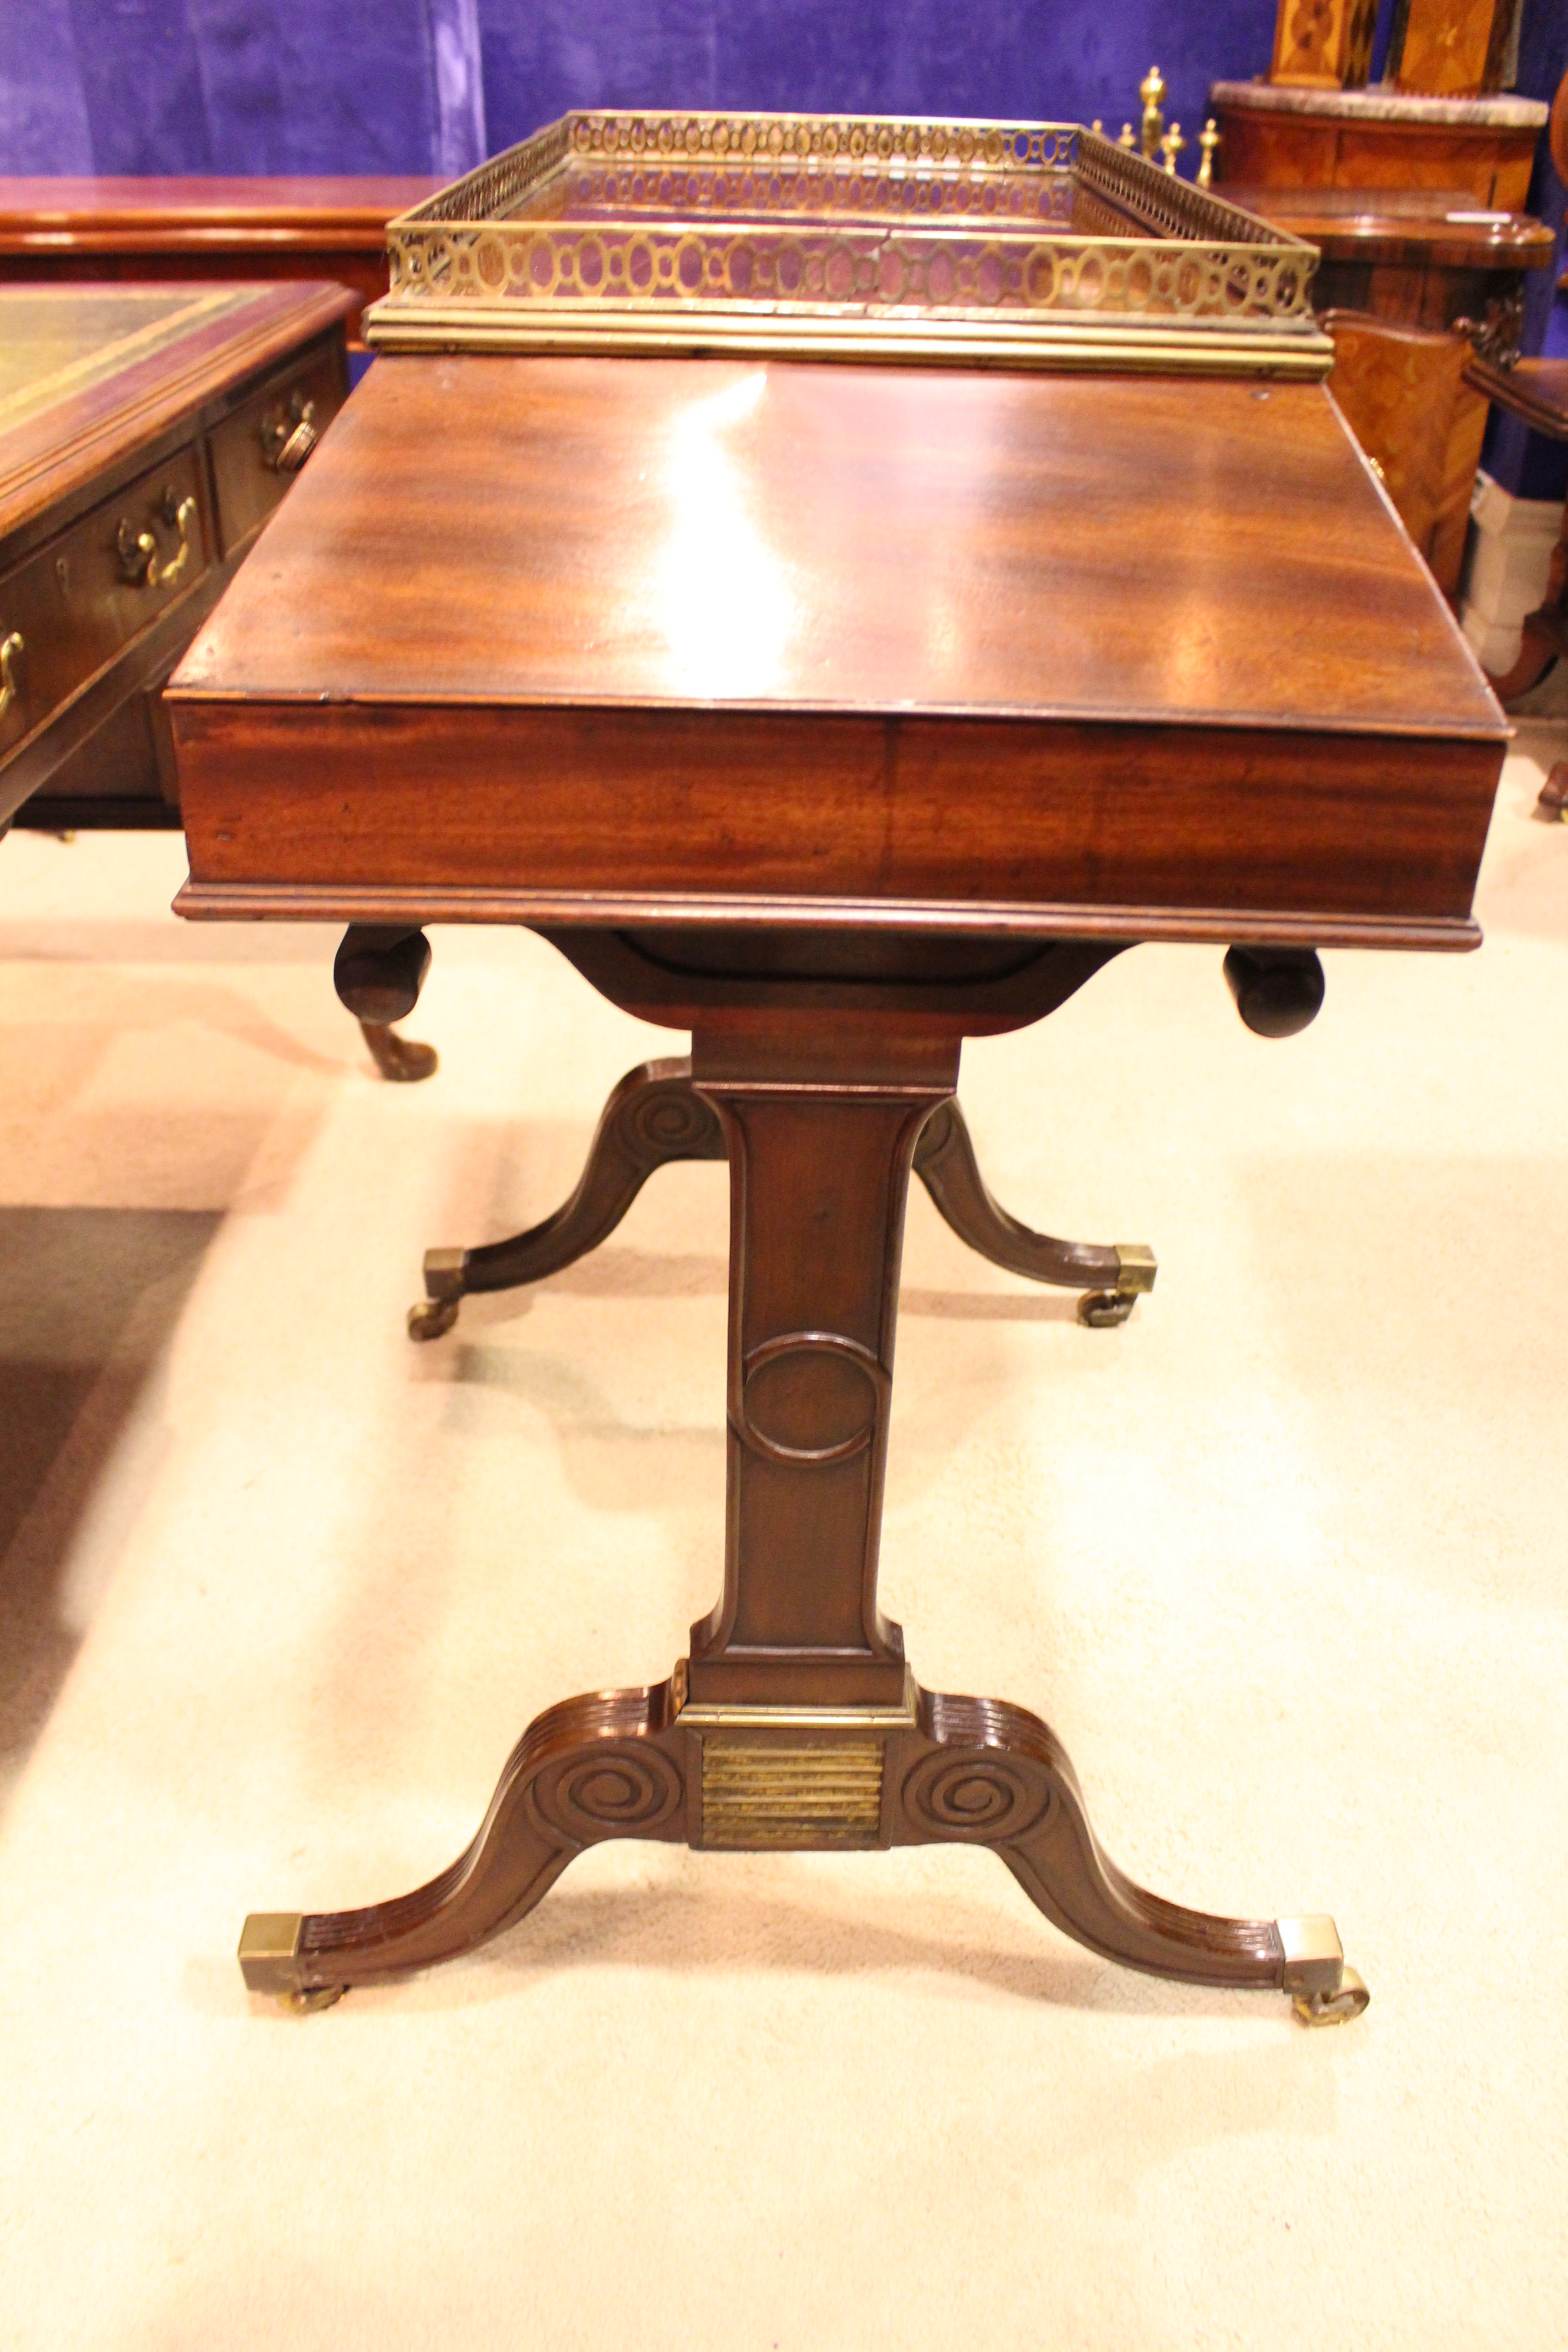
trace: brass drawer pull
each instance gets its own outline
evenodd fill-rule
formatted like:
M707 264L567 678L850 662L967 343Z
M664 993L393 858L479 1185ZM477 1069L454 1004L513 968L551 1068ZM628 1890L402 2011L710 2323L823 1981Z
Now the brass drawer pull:
M16 675L15 666L25 652L24 638L20 633L12 631L0 641L0 718L4 716L21 697L22 689Z
M300 470L321 437L315 425L315 403L295 392L284 408L281 404L264 416L259 430L266 462L274 471L286 474Z
M308 418L303 418L294 428L279 451L276 463L279 473L291 473L299 470L316 446L319 436L313 425Z
M198 502L193 495L177 501L174 491L168 489L163 500L163 520L179 531L179 550L168 562L160 562L156 539L150 529L137 533L129 520L120 520L116 543L123 578L132 585L161 587L176 582L188 568L193 547L192 531L198 519Z

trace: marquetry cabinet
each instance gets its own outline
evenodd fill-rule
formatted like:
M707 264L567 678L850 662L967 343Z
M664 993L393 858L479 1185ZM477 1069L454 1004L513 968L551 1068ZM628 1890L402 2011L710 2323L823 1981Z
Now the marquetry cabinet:
M1442 190L1479 208L1514 213L1527 202L1537 141L1548 117L1544 103L1510 95L1472 99L1412 97L1380 87L1367 89L1284 87L1266 82L1219 81L1210 88L1209 107L1221 134L1215 179L1273 186Z

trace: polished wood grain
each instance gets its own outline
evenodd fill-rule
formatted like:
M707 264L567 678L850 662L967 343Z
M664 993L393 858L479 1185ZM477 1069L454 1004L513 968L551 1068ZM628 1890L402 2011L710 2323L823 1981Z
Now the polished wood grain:
M1512 353L1523 322L1524 272L1549 264L1556 241L1545 223L1515 213L1476 218L1477 198L1459 188L1239 185L1226 180L1227 196L1317 245L1322 257L1312 287L1319 315L1354 311L1385 322L1395 332L1381 340L1373 330L1352 347L1337 334L1336 394L1364 448L1382 464L1403 518L1447 596L1458 596L1467 541L1469 509L1487 422L1487 401L1466 382L1452 383L1452 362L1423 355L1396 331L1424 329L1441 334L1457 326L1489 348ZM1411 398L1418 378L1426 396Z
M1478 355L1469 355L1465 365L1468 378L1479 392L1521 418L1532 429L1556 440L1568 440L1568 359L1542 357L1524 359L1510 369L1500 369Z
M312 911L370 919L459 911L466 890L522 919L587 919L584 895L675 915L684 900L747 900L758 911L826 896L895 917L945 907L1068 933L1134 908L1123 935L1208 935L1216 911L1316 920L1322 940L1371 921L1464 927L1504 740L1500 715L1332 406L1318 387L679 362L457 359L380 361L246 574L180 668L170 695L193 861L189 911L217 910L228 892L310 891Z
M1319 0L1315 6L1303 8L1299 0L1279 0L1269 80L1273 86L1325 88L1359 87L1366 82L1377 12L1374 0Z
M505 1766L481 1827L456 1863L411 1894L347 1912L263 1916L247 1922L240 1959L250 1988L305 2002L460 1955L520 1921L579 1853L610 1837L684 1840L696 1848L838 1850L951 1842L990 1846L1060 1931L1110 1958L1157 1975L1218 1986L1335 1995L1342 1979L1339 1948L1303 1969L1285 1922L1202 1914L1143 1891L1104 1856L1062 1743L1035 1715L1004 1702L922 1692L905 1665L901 1631L879 1612L877 1580L903 1213L910 1161L921 1127L952 1096L959 1051L952 1023L800 1012L784 984L755 1015L703 1008L694 1040L692 1079L727 1137L732 1181L724 1590L668 1683L575 1697L535 1718ZM1060 950L1058 997L1085 975Z
M1373 119L1354 115L1276 113L1215 99L1211 103L1223 137L1215 181L1228 194L1231 181L1256 185L1368 189L1420 187L1464 191L1478 207L1520 213L1527 202L1538 133L1534 127Z
M1529 215L1505 212L1484 216L1474 197L1462 188L1250 184L1226 180L1226 200L1318 246L1321 258L1313 287L1315 307L1321 310L1342 299L1336 291L1325 293L1325 280L1342 267L1444 273L1467 271L1485 279L1548 264L1555 249L1555 237L1547 224ZM1422 316L1412 322L1445 326L1449 319Z
M1404 0L1390 47L1387 75L1401 91L1462 98L1500 89L1511 36L1517 29L1520 0Z
M532 1723L509 1760L479 1832L453 1866L411 1894L350 1912L312 1914L290 1922L292 1949L246 1969L252 1990L305 1996L384 1981L471 1950L524 1918L574 1859L607 1839L626 1838L720 1849L733 1844L839 1849L959 1843L987 1846L1007 1865L1036 1906L1065 1935L1111 1959L1156 1976L1241 1990L1296 1990L1279 1922L1205 1915L1145 1892L1107 1858L1095 1836L1080 1786L1062 1744L1040 1718L1016 1706L908 1687L909 1724L846 1736L843 1727L753 1733L742 1749L751 1765L781 1751L805 1790L823 1780L812 1759L855 1760L868 1798L863 1825L782 1819L737 1841L712 1800L734 1738L699 1730L682 1706L687 1685L679 1678L651 1687L587 1695L552 1706Z
M1397 942L1406 928L1468 945L1474 880L1500 763L1501 734L1449 741L1424 730L1382 735L1193 727L1170 737L1111 722L1028 727L993 721L736 712L712 727L689 713L408 707L392 728L365 708L216 708L172 700L193 880L181 899L185 913L572 923L601 919L835 919L1127 938L1309 936L1316 944Z
M268 562L240 583L181 667L179 698L597 706L742 707L1088 719L1495 731L1495 714L1418 567L1411 566L1354 448L1317 386L742 363L470 357L380 360L269 538ZM1317 615L1310 634L1289 625L1306 600ZM1329 513L1337 526L1331 548L1311 529Z
M387 219L437 193L441 181L422 175L71 175L0 176L0 255L95 249L163 252L177 245L201 250L221 241L226 250L244 246L259 254L286 236L292 245L328 247L347 237L381 240Z
M1387 490L1412 539L1443 585L1457 587L1469 499L1487 405L1468 391L1464 371L1470 346L1459 333L1433 331L1352 311L1332 311L1323 320L1336 344L1330 389L1363 451L1380 466ZM1469 479L1451 479L1449 460L1457 405L1463 397L1479 415L1473 447L1468 449Z

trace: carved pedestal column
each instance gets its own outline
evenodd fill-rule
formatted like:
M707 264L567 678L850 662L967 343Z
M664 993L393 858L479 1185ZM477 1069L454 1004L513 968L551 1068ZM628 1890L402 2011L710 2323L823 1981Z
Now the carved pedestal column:
M253 1916L240 1945L247 1983L315 2006L351 1987L464 1951L521 1917L578 1853L612 1836L685 1841L698 1848L865 1848L951 1841L990 1844L1057 1927L1107 1956L1160 1975L1290 1992L1314 2022L1356 2015L1367 2000L1327 1918L1232 1920L1186 1910L1137 1888L1100 1852L1067 1755L1037 1718L999 1702L922 1693L905 1665L900 1632L878 1612L877 1576L903 1218L911 1160L923 1124L956 1087L961 1038L951 1017L803 1011L727 1010L695 1029L691 1083L721 1121L731 1161L731 1226L728 1374L728 1517L723 1594L667 1684L573 1699L540 1716L512 1754L477 1838L447 1872L414 1894L350 1914Z
M876 1580L904 1211L914 1144L933 1107L956 1089L960 1042L954 1037L857 1040L852 1067L878 1071L876 1079L842 1077L848 1055L829 1032L819 1052L804 1058L786 1026L771 1039L762 1024L696 1034L693 1079L723 1119L731 1160L731 1218L728 1397L728 1498L725 1589L717 1608L693 1633L689 1687L693 1700L814 1705L899 1704L905 1681L901 1636L877 1611Z

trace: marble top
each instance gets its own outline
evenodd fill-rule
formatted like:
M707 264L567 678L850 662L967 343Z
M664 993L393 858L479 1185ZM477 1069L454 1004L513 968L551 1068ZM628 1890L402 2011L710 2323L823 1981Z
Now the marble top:
M1549 120L1546 103L1509 93L1469 99L1436 98L1403 93L1384 84L1359 89L1330 89L1285 86L1258 81L1215 81L1209 91L1209 107L1337 117L1363 121L1398 121L1498 128L1538 129Z

